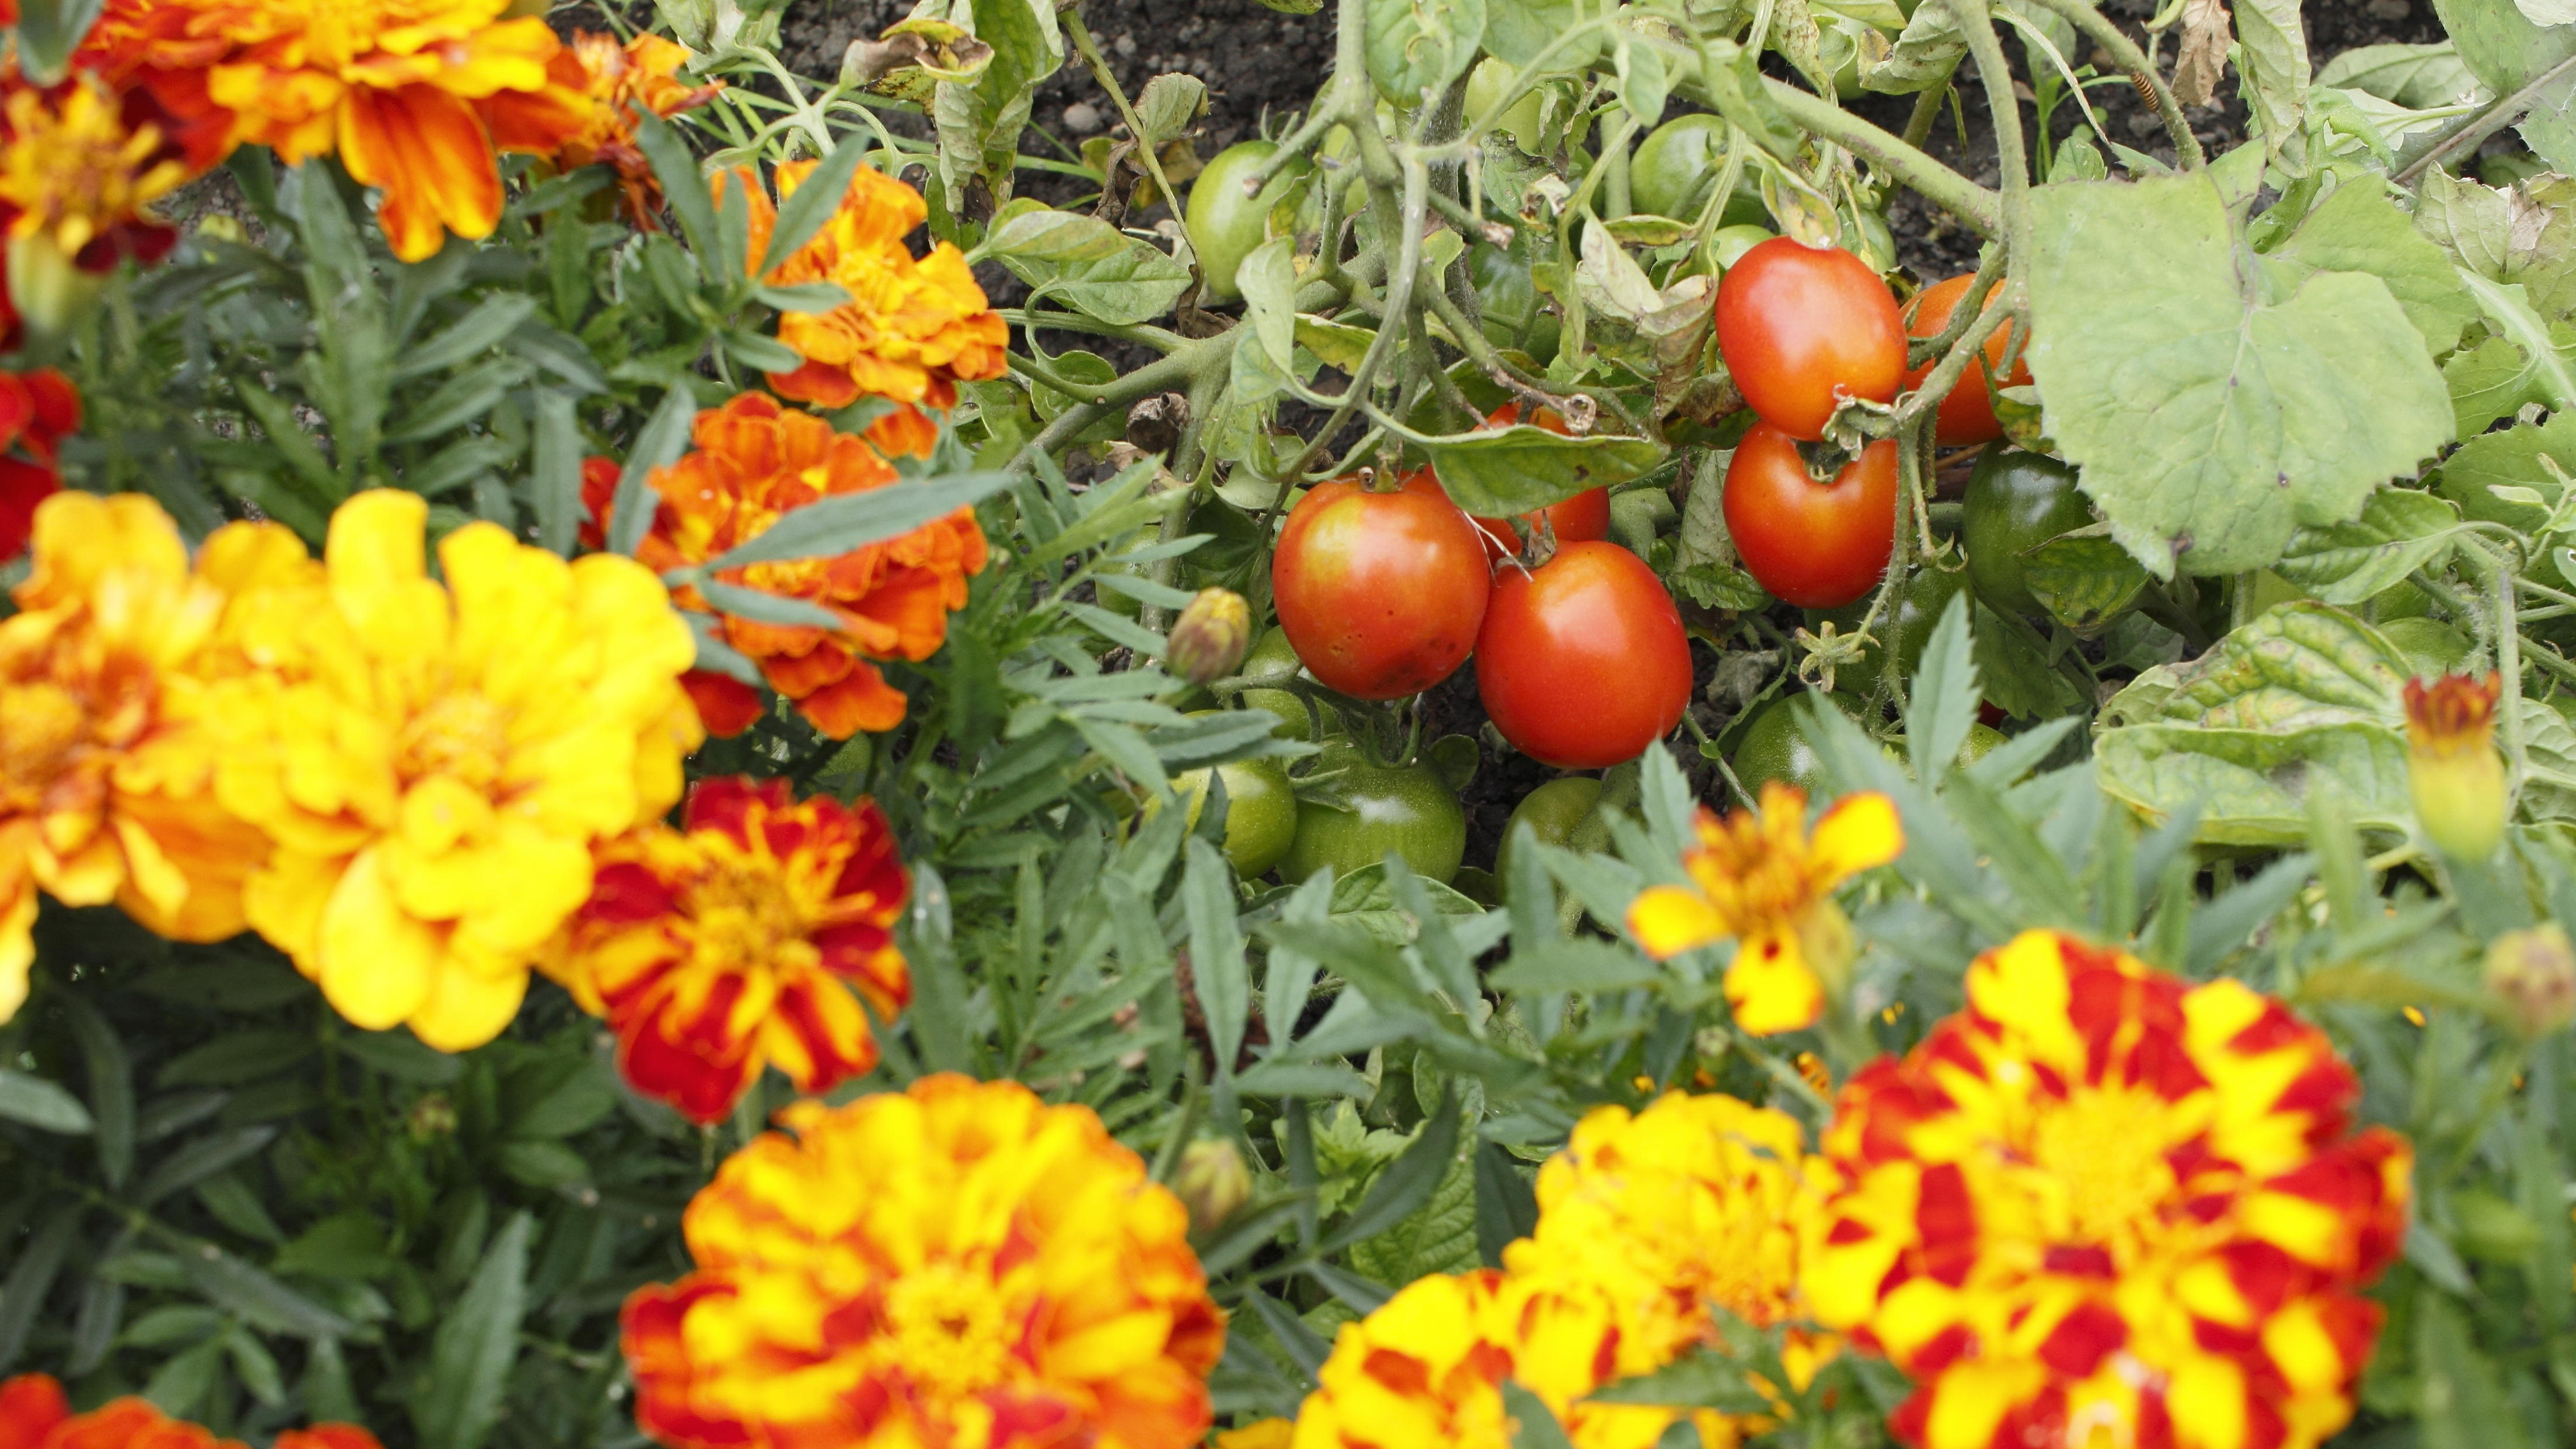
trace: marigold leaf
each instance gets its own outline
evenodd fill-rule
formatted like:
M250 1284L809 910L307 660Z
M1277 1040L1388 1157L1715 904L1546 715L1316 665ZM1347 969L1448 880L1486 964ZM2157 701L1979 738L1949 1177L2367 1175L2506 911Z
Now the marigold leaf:
M49 1080L11 1069L0 1067L0 1116L41 1130L66 1135L87 1135L95 1126L91 1113L72 1092Z
M517 1355L519 1328L527 1302L526 1277L528 1247L534 1224L531 1214L515 1213L490 1245L463 1295L441 1323L432 1343L430 1361L410 1413L424 1449L479 1449L499 1416L502 1396Z
M1002 491L1016 481L1016 475L1003 471L957 473L827 497L783 513L768 529L703 565L706 573L720 572L757 562L838 557L870 544L896 538Z

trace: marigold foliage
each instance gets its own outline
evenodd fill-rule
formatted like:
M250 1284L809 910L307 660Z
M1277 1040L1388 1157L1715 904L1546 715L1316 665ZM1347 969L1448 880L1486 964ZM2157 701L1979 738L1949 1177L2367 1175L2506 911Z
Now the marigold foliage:
M1882 1059L1846 1084L1823 1150L1841 1175L1801 1281L1816 1317L1887 1355L1916 1378L1917 1391L1891 1422L1903 1441L1930 1449L2014 1449L2032 1443L2135 1444L2190 1449L2307 1449L2344 1425L2382 1310L2356 1293L2394 1257L2406 1229L2411 1156L2403 1140L2379 1127L2349 1136L2358 1083L2321 1033L2232 978L2195 986L2063 935L2033 930L1977 959L1967 975L1968 1008L1942 1023L1904 1060Z
M1852 954L1849 922L1832 899L1832 890L1852 875L1894 860L1903 848L1903 833L1894 805L1883 794L1857 793L1841 799L1807 831L1805 793L1793 786L1772 782L1764 786L1758 810L1732 812L1722 819L1703 807L1696 823L1697 844L1682 859L1692 885L1651 887L1630 907L1628 927L1649 954L1662 959L1733 936L1740 944L1722 984L1740 1027L1757 1035L1799 1030L1818 1021Z
M843 621L837 631L723 616L722 635L819 729L836 738L892 728L903 720L908 703L869 660L925 660L945 642L949 613L967 602L967 579L988 563L987 543L970 507L905 534L834 557L759 563L722 572L720 580L821 605ZM651 478L662 502L637 558L659 572L702 563L763 533L783 515L818 499L887 486L899 477L878 449L911 449L920 415L906 410L880 420L866 438L838 432L829 422L762 394L744 393L696 417L693 451ZM689 684L712 731L737 734L759 717L759 696L724 676L699 671ZM585 479L590 511L605 525L616 479L614 467L596 467ZM712 612L699 590L684 587L675 595L682 608Z
M681 795L681 756L703 737L677 680L695 649L658 580L631 560L599 554L568 563L484 523L454 531L438 548L445 585L427 577L423 547L426 507L416 495L380 490L357 495L333 516L323 569L245 597L227 637L245 667L217 684L210 714L223 751L216 789L225 806L266 833L276 847L244 894L250 923L293 959L347 1019L370 1030L406 1023L430 1045L456 1051L491 1039L518 1009L531 960L592 889L591 845L661 814Z
M122 1397L86 1414L73 1414L60 1384L49 1375L31 1374L0 1382L0 1449L245 1449L238 1440L220 1439L199 1424L170 1418L142 1397ZM326 1423L276 1434L275 1449L381 1449L372 1432L354 1425Z
M768 378L780 396L829 408L845 407L868 395L943 408L955 402L954 383L1002 376L1008 332L955 245L940 241L927 256L914 259L902 240L928 218L921 194L901 181L862 166L823 230L764 278L775 286L828 281L844 288L851 300L822 313L787 313L780 319L778 338L805 358L802 368ZM754 174L739 170L715 180L717 201L730 185L740 185L750 198L751 256L757 262L775 225L775 211ZM820 163L805 160L779 166L775 174L780 205Z
M116 903L160 934L191 940L216 940L243 929L243 877L265 852L263 839L223 811L212 792L216 744L207 731L205 689L193 674L226 613L230 582L194 572L174 524L148 497L60 493L37 508L31 574L12 594L20 612L0 622L0 1021L15 1013L25 997L38 889L72 906ZM215 573L234 545L260 541L272 528L235 524L208 549Z
M1022 1085L939 1075L838 1108L802 1101L779 1114L788 1133L767 1133L726 1161L689 1208L682 1227L698 1269L675 1284L638 1289L624 1310L624 1348L638 1385L637 1422L662 1443L692 1449L748 1444L1009 1449L1087 1442L1108 1449L1184 1449L1198 1443L1211 1419L1204 1377L1221 1352L1225 1327L1186 1239L1186 1211L1084 1106L1047 1106Z
M616 1030L621 1070L637 1088L704 1124L722 1120L767 1065L779 1066L803 1094L817 1095L874 1067L879 1054L860 1000L880 1019L891 1019L910 999L909 973L891 934L910 885L882 812L869 800L852 809L824 796L797 802L786 780L706 780L691 790L682 831L655 823L599 846L593 891L549 949L543 968Z

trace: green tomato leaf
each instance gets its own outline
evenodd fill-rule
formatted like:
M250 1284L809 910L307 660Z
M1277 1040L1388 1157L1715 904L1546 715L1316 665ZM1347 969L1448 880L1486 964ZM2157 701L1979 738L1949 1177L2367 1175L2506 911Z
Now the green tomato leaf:
M2367 273L2381 278L2423 338L2428 354L2438 357L2451 351L2464 328L2480 314L2442 248L2423 236L2378 185L2356 181L2344 184L2305 217L2291 237L2272 254L2318 271Z
M2541 424L2524 424L2470 438L2445 459L2437 476L2438 490L2472 520L2501 523L2526 533L2542 525L2559 494L2559 485L2539 460L2545 456L2562 470L2576 474L2576 412L2558 412ZM2528 489L2540 494L2543 502L2536 504L2498 494L2497 489Z
M1486 31L1486 0L1369 0L1365 8L1365 55L1369 75L1386 97L1400 105L1417 105L1447 88L1475 58Z
M2427 44L2385 44L2360 47L2337 54L2316 72L2315 83L2320 87L2355 89L2410 109L2427 109L2446 105L2475 89L2478 83L2452 43L2447 41Z
M2443 365L2444 383L2451 393L2456 436L2474 441L2497 421L2518 411L2524 404L2546 402L2535 384L2535 368L2531 366L2520 348L2503 337L2488 337L2474 347L2457 350Z
M2461 60L2491 96L2510 96L2530 86L2562 62L2576 56L2576 26L2543 26L2535 24L2513 0L2435 0L2434 7ZM2576 72L2551 79L2527 107L2517 128L2527 144L2554 169L2564 172L2576 167Z
M1972 632L1974 660L1985 700L2018 720L2044 719L2084 707L2085 701L2072 684L2031 642L2027 628L2010 625L1981 604L1976 607Z
M2280 846L2304 840L2310 819L2306 797L2320 788L2336 791L2355 825L2403 835L2412 816L2407 783L2407 748L2399 732L2380 725L2350 723L2280 734L2265 730L2205 729L2179 725L2141 725L2105 731L2095 748L2102 788L2152 822L2161 823L2176 811L2197 801L2203 811L2196 837L2201 843Z
M995 260L1032 287L1034 295L1051 296L1070 308L1112 325L1133 325L1167 313L1190 282L1190 269L1176 258L1129 236L1097 217L1044 209L1021 211L998 224L969 260Z
M2091 638L2127 611L2148 583L2146 571L2113 539L2102 533L2075 533L2052 539L2026 551L2025 581L2036 599L2053 618L2080 637Z
M1505 428L1419 439L1452 502L1477 517L1511 517L1560 502L1593 487L1612 486L1642 475L1663 462L1665 447L1648 439L1597 435L1581 438L1564 437L1526 423Z
M2374 495L2357 521L2299 530L2276 569L2282 577L2324 603L2348 606L2360 604L2422 568L2439 567L2451 556L2459 525L2459 509L2437 496L2412 489L2387 488Z
M2035 193L2041 242L2032 270L2034 325L2030 356L2050 435L2084 470L2084 488L2111 521L2115 537L2155 575L2227 573L2270 564L2297 526L2352 518L2376 485L2415 467L2452 435L2450 400L2414 326L2379 277L2350 272L2308 272L2295 264L2252 257L2216 184L2201 173L2134 182L2053 184ZM2143 234L2160 239L2152 251L2113 242Z
M1487 21L1484 42L1491 54L1514 67L1527 66L1578 23L1578 7L1574 0L1486 0ZM1600 42L1596 34L1553 52L1549 68L1550 72L1569 72L1585 68L1599 52Z
M1475 1185L1470 1160L1464 1157L1455 1159L1423 1207L1382 1233L1352 1245L1349 1266L1379 1283L1402 1285L1428 1275L1469 1271L1479 1266Z
M2147 671L2105 705L2104 719L2113 725L2169 721L2203 727L2289 732L2314 726L2363 721L2398 728L2404 718L2399 692L2411 669L2405 655L2374 629L2338 609L2305 600L2276 608L2231 633L2199 659Z
M2533 309L2554 323L2576 315L2576 180L2553 175L2531 178L2507 190L2488 187L2433 168L2419 182L2415 226L2452 256L2458 265L2499 284L2522 284Z
M2236 0L2234 11L2242 92L2271 152L2276 154L2298 132L2307 108L2310 73L2309 53L2300 13L2301 0Z

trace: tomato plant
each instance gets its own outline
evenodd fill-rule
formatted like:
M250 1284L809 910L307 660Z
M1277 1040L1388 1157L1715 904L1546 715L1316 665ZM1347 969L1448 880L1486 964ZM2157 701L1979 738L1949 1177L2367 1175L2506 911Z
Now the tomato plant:
M1479 697L1503 738L1534 758L1564 769L1598 769L1630 760L1674 728L1690 698L1692 674L1689 645L1675 603L1651 570L1629 551L1605 542L1573 542L1535 569L1505 567L1498 576L1476 650Z
M1305 667L1323 684L1357 699L1380 700L1415 694L1449 676L1473 649L1491 588L1482 537L1427 472L1416 472L1397 491L1373 492L1352 481L1326 482L1309 491L1290 514L1280 534L1272 568L1272 585L1281 626Z
M1595 487L1519 517L1519 532L1511 519L1477 517L1472 520L1484 542L1489 558L1497 564L1517 554L1523 531L1534 538L1543 532L1560 543L1606 539L1611 529L1610 499L1607 488ZM1519 404L1507 403L1485 417L1487 427L1508 427L1519 421ZM1562 419L1551 410L1541 408L1531 420L1533 425L1561 436L1567 433Z
M1892 292L1866 264L1840 247L1811 247L1785 236L1754 245L1728 267L1716 293L1715 322L1718 345L1745 400L1764 421L1795 439L1821 440L1829 417L1846 397L1884 403L1894 398L1905 373L1905 326Z
M1187 229L1204 278L1204 295L1213 303L1239 298L1234 276L1241 263L1270 233L1275 213L1292 204L1308 167L1302 158L1292 158L1256 192L1248 195L1242 183L1254 170L1277 155L1275 145L1255 139L1236 144L1212 158L1194 181L1188 199Z
M1736 450L1725 477L1724 512L1727 526L1753 577L1780 599L1808 608L1835 609L1865 595L1885 573L1893 546L1897 481L1896 447L1890 442L1873 443L1824 482L1812 475L1792 436L1765 422L1749 431Z

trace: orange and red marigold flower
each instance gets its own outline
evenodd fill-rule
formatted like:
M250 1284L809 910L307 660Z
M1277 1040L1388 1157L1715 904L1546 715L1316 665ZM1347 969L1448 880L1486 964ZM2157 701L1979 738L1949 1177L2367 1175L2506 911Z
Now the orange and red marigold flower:
M570 920L541 964L617 1033L621 1068L637 1088L704 1124L722 1119L767 1065L777 1065L810 1097L874 1068L878 1053L860 997L879 1019L891 1019L910 999L907 967L890 934L910 887L886 822L872 801L851 809L825 796L796 802L786 781L725 778L701 782L690 794L683 831L655 824L600 846L592 897Z
M655 174L637 142L634 109L638 104L664 119L707 102L724 88L722 81L693 87L677 78L690 56L685 47L647 31L621 44L612 35L578 31L550 65L551 77L558 86L584 93L590 103L582 126L553 144L552 160L562 171L602 163L616 172L627 217L640 228L653 229L663 200Z
M820 730L836 738L893 728L905 716L907 697L887 682L872 660L925 660L945 642L948 614L966 604L967 577L984 569L987 543L970 507L907 533L833 557L762 562L722 571L719 581L815 603L841 620L838 629L772 624L724 614L721 634ZM651 477L661 500L654 524L638 548L638 559L659 572L702 564L762 534L787 513L821 498L888 486L899 476L879 450L912 451L920 444L924 419L908 408L881 418L865 438L838 432L823 418L785 407L764 394L747 393L697 415L693 452ZM759 718L758 693L727 676L699 670L688 677L689 690L711 732L736 735ZM585 502L604 529L617 479L616 466L595 459L585 475ZM682 608L715 613L698 589L684 586L673 595Z
M201 1425L171 1418L141 1397L122 1397L88 1413L74 1414L59 1383L48 1375L30 1374L0 1382L0 1449L245 1449L239 1441L218 1438ZM381 1449L374 1435L358 1425L323 1423L301 1430L285 1430L275 1436L275 1449Z
M2349 1133L2358 1082L2321 1033L2231 978L2196 986L2153 971L2131 956L2036 930L1978 958L1966 977L1968 1004L1902 1060L1882 1059L1845 1085L1823 1152L1841 1174L1801 1281L1815 1318L1882 1352L1914 1377L1918 1389L1890 1422L1901 1440L1924 1449L2017 1449L2026 1445L2100 1442L2166 1449L2309 1449L2345 1425L2381 1310L2357 1294L2396 1254L2407 1225L2411 1155L2403 1140L2381 1128Z
M37 507L60 490L58 463L60 442L80 427L82 412L80 396L69 380L53 368L38 368L25 373L0 373L0 563L13 559L27 548Z
M1205 1377L1222 1352L1225 1326L1187 1241L1187 1210L1084 1106L1048 1106L1022 1085L939 1075L838 1108L802 1101L779 1114L787 1133L766 1133L725 1162L682 1220L697 1270L674 1284L638 1289L623 1310L623 1346L636 1381L638 1426L674 1449L732 1449L751 1444L878 1449L932 1445L1003 1449L1086 1444L1132 1449L1186 1449L1199 1443L1212 1417Z
M779 287L828 281L845 289L850 300L821 313L785 313L777 337L806 360L795 372L769 375L770 384L782 396L837 410L870 395L943 409L954 404L956 383L1002 376L1008 327L991 307L960 250L944 241L916 260L903 239L927 220L927 207L917 190L895 178L861 166L832 216L812 239L764 278ZM775 211L754 174L738 170L715 179L716 198L738 184L750 198L750 258L757 265L774 227ZM784 164L775 171L780 205L820 163L809 160Z
M2463 860L2486 860L2501 841L2510 809L2510 791L2503 762L2495 747L2493 733L2502 686L2500 674L2492 670L2482 678L2465 674L2446 675L2430 682L2409 679L2402 692L2408 721L2410 793L2424 833L2447 853Z

